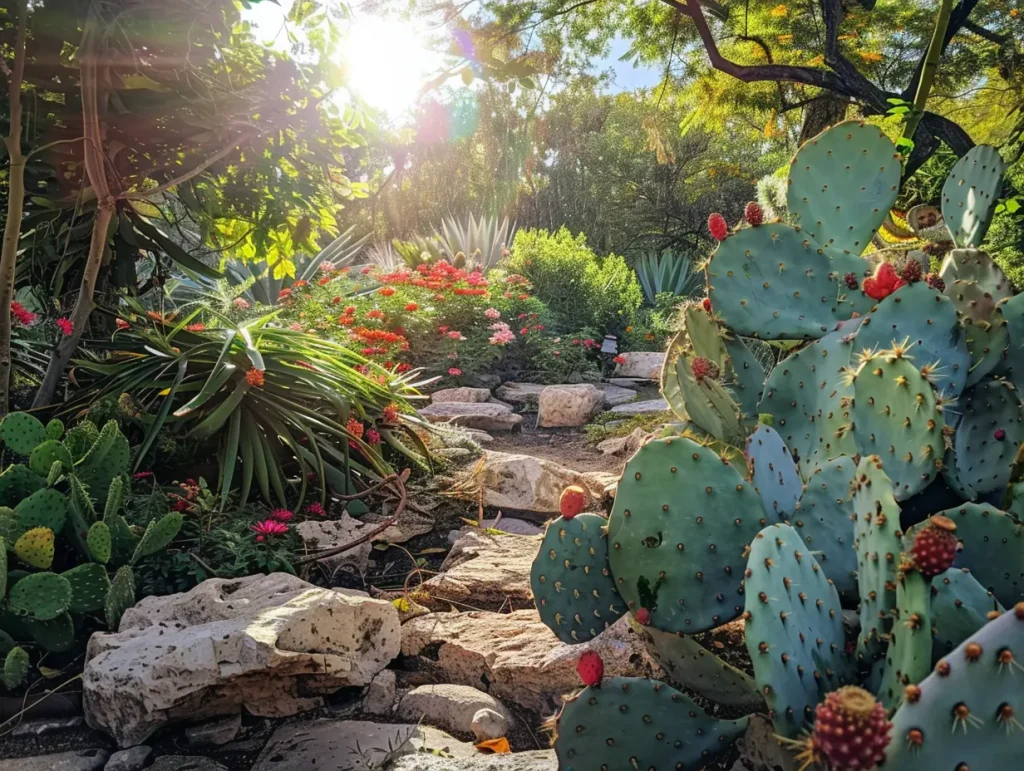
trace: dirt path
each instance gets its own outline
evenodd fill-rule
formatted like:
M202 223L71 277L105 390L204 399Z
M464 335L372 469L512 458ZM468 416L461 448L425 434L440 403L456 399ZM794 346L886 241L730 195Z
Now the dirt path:
M535 414L525 414L522 431L514 433L494 433L494 441L486 444L485 449L502 452L523 454L553 461L576 471L597 471L621 474L626 460L625 456L604 455L591 444L582 429L535 429Z

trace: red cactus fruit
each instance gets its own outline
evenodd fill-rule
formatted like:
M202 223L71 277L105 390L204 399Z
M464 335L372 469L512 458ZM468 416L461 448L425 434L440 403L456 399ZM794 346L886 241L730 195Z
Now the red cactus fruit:
M856 686L845 686L827 695L824 702L817 706L815 723L805 755L810 761L837 771L864 771L874 768L884 760L884 751L891 739L892 724L887 718L886 710L868 691Z
M559 502L560 512L565 519L571 519L580 513L586 505L587 495L584 489L579 486L573 485L565 488L561 493Z
M998 427L993 433L993 437L998 441L1002 441L1006 438L1006 433L1004 429Z
M862 285L863 291L867 296L877 301L882 300L906 284L905 280L898 276L892 264L888 263L881 263L876 269L874 275L864 280Z
M956 525L950 518L940 515L932 516L928 525L918 532L911 548L915 566L924 577L930 578L950 568L954 562L958 546L958 540L955 534Z
M577 672L584 684L590 687L600 687L604 671L603 661L598 653L593 651L585 651L580 657L577 663Z
M644 626L650 625L651 621L651 611L645 607L640 607L634 615L638 623Z
M752 226L757 226L763 224L764 215L762 207L756 201L751 201L746 204L744 213L744 217L747 223Z
M712 311L712 307L711 302L709 298L704 298L702 302L702 306L705 311L710 314Z
M900 272L900 276L908 283L914 283L921 280L923 275L923 269L920 261L912 257L908 257Z
M943 292L945 288L945 282L938 274L930 272L925 275L925 280L928 286L940 292Z
M723 216L719 213L712 213L708 219L708 228L712 236L718 241L724 241L728 234L728 225Z
M855 290L859 288L859 282L856 274L852 272L847 272L844 277L844 281L847 287L852 290Z
M691 371L696 380L701 381L705 378L714 378L718 376L719 372L718 366L707 358L698 356L693 359L691 363Z

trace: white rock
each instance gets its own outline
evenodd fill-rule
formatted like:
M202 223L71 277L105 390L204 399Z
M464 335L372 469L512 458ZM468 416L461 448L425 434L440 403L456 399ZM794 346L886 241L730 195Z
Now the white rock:
M610 412L619 414L630 415L667 411L669 408L666 400L662 398L628 403L611 408Z
M471 429L467 429L467 432L472 440L479 444L486 444L494 441L494 437L483 431Z
M219 720L206 721L197 725L189 726L185 729L187 744L191 747L208 747L221 746L235 739L241 729L241 714L237 713L226 718Z
M83 679L83 702L87 724L111 734L122 748L140 743L162 725L179 720L191 721L234 714L244 707L252 715L278 718L323 705L322 696L345 686L364 686L398 654L400 643L398 610L391 603L317 587L289 574L278 573L233 580L209 579L187 593L145 598L123 615L118 633L95 633L89 641Z
M545 387L540 394L538 405L537 427L571 427L583 425L604 406L604 393L592 384L579 384L577 385L554 385Z
M308 553L312 554L324 550L350 543L375 529L376 525L354 519L344 512L338 520L306 520L295 525L295 529ZM347 567L359 574L365 574L373 546L372 542L367 541L343 553L326 558L321 562L330 570Z
M531 567L542 539L538 536L490 535L474 528L461 537L455 544L440 567L440 573L419 586L434 602L421 601L428 605L447 607L449 602L466 603L476 608L497 609L510 603L514 609L532 603L530 584Z
M641 447L648 437L648 433L641 428L637 428L628 436L611 438L598 443L597 449L606 455L610 455L631 454L635 452Z
M420 410L420 415L433 423L448 423L485 431L509 431L519 427L523 419L521 415L514 414L510 408L500 404L448 402L432 404Z
M516 705L547 716L559 707L562 695L575 691L580 686L576 664L581 653L590 649L598 652L604 662L606 676L620 675L665 678L665 673L653 662L643 642L630 628L626 618L621 619L592 641L578 645L561 644L540 619L535 609L507 613L479 612L455 613L432 613L409 620L402 626L402 653L434 681L488 688L487 692L507 705Z
M388 771L558 771L558 762L553 750L537 751L495 755L478 754L475 758L447 758L424 756L403 756L391 765Z
M386 669L376 675L370 683L363 697L362 706L363 711L369 714L380 715L389 714L394 706L396 694L396 676L394 670Z
M471 729L477 742L481 742L506 736L509 730L511 720L504 715L490 708L482 708L474 714L471 723Z
M492 734L484 736L476 736L478 741L506 736L513 717L497 699L473 687L465 685L439 684L418 686L400 699L396 713L398 718L413 723L423 722L452 732L464 734L474 734L473 724L478 712L485 710L493 713L493 717L482 717L480 730L490 729Z
M626 360L622 363L616 365L615 374L616 378L641 378L659 381L665 358L665 352L626 352L620 355Z
M478 478L483 491L485 504L499 509L554 513L559 511L559 497L566 486L578 485L587 491L593 504L603 501L609 486L617 476L598 472L577 472L549 460L531 456L487 451L484 466Z
M609 408L630 402L636 397L636 391L631 388L627 388L608 383L595 383L594 386L603 392L604 398L604 407Z
M55 753L38 756L4 760L0 759L0 771L96 771L103 768L110 754L103 749L86 749L73 751Z
M489 389L485 388L457 387L453 388L438 390L431 395L431 402L436 403L461 402L464 403L483 403L488 401L491 397L491 393Z
M511 404L532 408L536 408L541 392L546 387L544 384L523 382L506 382L496 389L495 395L502 400Z
M323 719L319 720L302 720L279 727L275 732L254 765L251 771L309 771L316 768L325 771L367 771L392 767L384 762L407 754L417 760L429 756L430 751L441 751L457 757L474 758L478 753L471 743L462 742L442 731L429 726L404 724L379 724L370 722Z
M638 388L644 387L650 384L648 378L615 377L607 378L607 383L617 386L634 390ZM660 380L660 374L658 379Z
M109 760L104 768L104 771L140 771L144 766L152 753L152 749L145 745L140 745L129 749L116 752L111 755Z
M514 535L539 535L543 533L543 528L532 522L512 517L501 517L500 519L496 518L486 519L481 523L480 527L467 526L459 529L450 531L448 537L449 544L453 545L468 532L479 532L484 530L493 529L503 533Z

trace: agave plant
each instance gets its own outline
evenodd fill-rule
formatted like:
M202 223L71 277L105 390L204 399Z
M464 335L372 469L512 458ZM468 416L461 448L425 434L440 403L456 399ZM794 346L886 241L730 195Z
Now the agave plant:
M471 213L466 220L461 222L451 216L442 222L440 231L436 236L447 259L454 264L459 252L478 269L485 270L495 267L500 260L506 245L510 243L515 231L515 225L510 223L506 216L500 223L496 217L482 216L478 219Z
M224 498L231 492L241 462L239 501L245 503L255 483L264 499L284 505L297 497L301 506L311 474L338 492L353 493L356 479L366 484L393 472L382 448L389 447L421 466L427 463L428 451L411 427L420 423L410 401L417 396L415 372L400 376L382 368L338 343L275 325L276 312L240 324L209 310L210 326L194 323L202 308L178 318L164 318L153 312L130 328L117 332L107 352L93 353L79 364L83 370L100 378L83 398L88 401L130 393L151 417L135 463L139 466L161 431L177 431L202 440L219 437L220 492Z
M660 254L649 252L644 254L636 264L635 269L644 292L647 303L653 307L656 303L657 295L666 292L682 297L693 296L702 286L703 278L699 271L695 270L691 258L670 252Z

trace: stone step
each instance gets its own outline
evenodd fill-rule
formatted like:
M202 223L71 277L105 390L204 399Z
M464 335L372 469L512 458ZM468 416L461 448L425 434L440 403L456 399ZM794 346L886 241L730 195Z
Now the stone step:
M420 410L420 415L433 423L448 423L482 431L510 431L519 428L523 420L522 416L514 413L510 407L501 404L456 402L433 403Z

